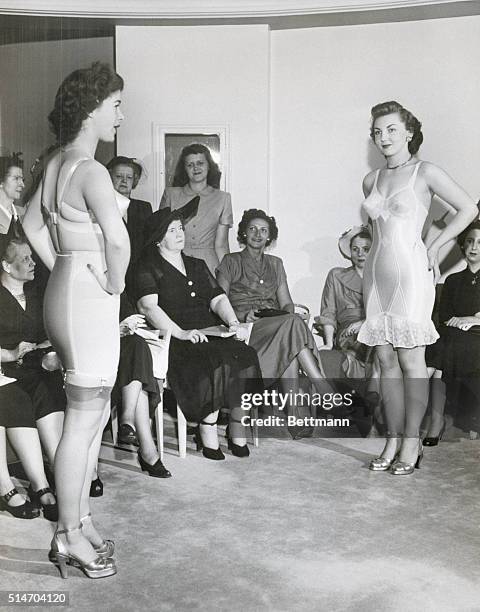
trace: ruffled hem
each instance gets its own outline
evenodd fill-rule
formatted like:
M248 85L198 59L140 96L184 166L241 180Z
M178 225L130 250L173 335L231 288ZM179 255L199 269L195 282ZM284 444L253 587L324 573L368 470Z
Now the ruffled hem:
M358 341L369 346L376 346L390 344L396 348L411 348L434 344L439 337L432 321L425 322L424 324L412 321L408 319L397 317L384 313L374 318L366 320L360 329L358 336Z

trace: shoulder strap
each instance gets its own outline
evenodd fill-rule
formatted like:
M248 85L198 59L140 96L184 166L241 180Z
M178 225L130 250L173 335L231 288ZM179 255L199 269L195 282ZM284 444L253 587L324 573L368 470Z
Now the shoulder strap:
M377 183L380 171L380 169L379 167L376 171L375 176L373 187L372 189L377 187Z
M68 172L65 180L61 189L58 189L58 181L57 185L56 209L58 210L58 205L63 199L64 194L68 185L69 185L71 179L74 173L81 163L88 160L93 159L89 157L84 157L75 161L70 168Z
M418 170L422 162L423 161L418 161L415 165L414 170L410 178L409 183L413 185L416 179L417 173L418 175Z

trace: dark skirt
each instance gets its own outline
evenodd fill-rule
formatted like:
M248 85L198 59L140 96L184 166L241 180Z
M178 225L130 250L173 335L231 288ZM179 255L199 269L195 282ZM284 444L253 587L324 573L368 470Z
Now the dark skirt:
M253 393L263 389L257 355L254 349L237 340L230 338L209 337L208 342L194 344L188 341L181 341L173 337L170 342L168 376L169 383L180 407L187 419L198 422L210 413L223 408L240 406L242 393Z
M133 381L141 381L143 390L149 395L149 405L151 410L155 408L160 400L160 396L157 382L153 374L153 367L152 356L148 345L144 339L136 334L121 337L120 346L120 355L117 378L112 393L112 402L117 403L121 401L121 389Z
M30 397L34 409L35 421L54 412L63 412L66 405L66 398L63 386L63 378L60 370L51 372L43 369L40 365L36 366L28 364L35 360L29 359L27 363L19 364L15 362L2 363L4 374L17 380L16 384Z
M443 371L443 361L444 347L443 338L441 337L433 344L426 346L425 359L427 367L434 368L437 370Z
M480 332L470 330L466 332L450 326L443 331L442 338L444 343L443 358L443 378L446 384L447 392L447 398L449 410L454 416L454 425L464 431L475 431L480 432Z
M32 428L36 428L34 410L32 402L29 396L15 383L11 383L0 387L0 426L7 428L25 427Z

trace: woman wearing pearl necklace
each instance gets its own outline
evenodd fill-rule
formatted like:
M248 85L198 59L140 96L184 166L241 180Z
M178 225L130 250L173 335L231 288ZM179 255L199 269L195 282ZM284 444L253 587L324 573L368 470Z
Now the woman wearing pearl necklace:
M386 160L386 167L368 173L363 182L363 190L366 198L363 207L372 222L373 242L365 266L363 287L366 317L358 336L359 341L376 348L381 368L381 385L387 425L387 438L385 447L380 456L372 460L369 467L374 471L391 470L394 475L412 474L423 453L418 432L427 406L428 396L428 377L425 361L425 346L434 343L438 336L431 319L435 293L434 286L438 271L438 253L440 248L464 229L478 213L473 200L440 168L432 163L420 161L416 156L423 139L421 124L416 117L396 101L380 103L372 108L371 138ZM453 219L426 249L421 234L433 195L439 196L457 211Z

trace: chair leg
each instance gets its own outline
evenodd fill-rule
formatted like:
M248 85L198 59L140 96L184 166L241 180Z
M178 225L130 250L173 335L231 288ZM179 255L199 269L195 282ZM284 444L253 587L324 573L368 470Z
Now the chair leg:
M164 442L163 419L163 397L155 409L155 418L157 441L157 445L158 451L161 461L163 461L164 451Z
M258 408L257 406L253 406L251 410L252 412L253 423L252 428L252 432L254 448L259 446L258 427L257 423L258 415Z
M117 405L112 405L111 408L111 424L112 440L114 445L116 446L118 442L118 414Z
M186 452L187 430L187 423L185 417L182 412L180 408L177 403L177 421L178 439L178 443L179 455L182 459L186 457Z

